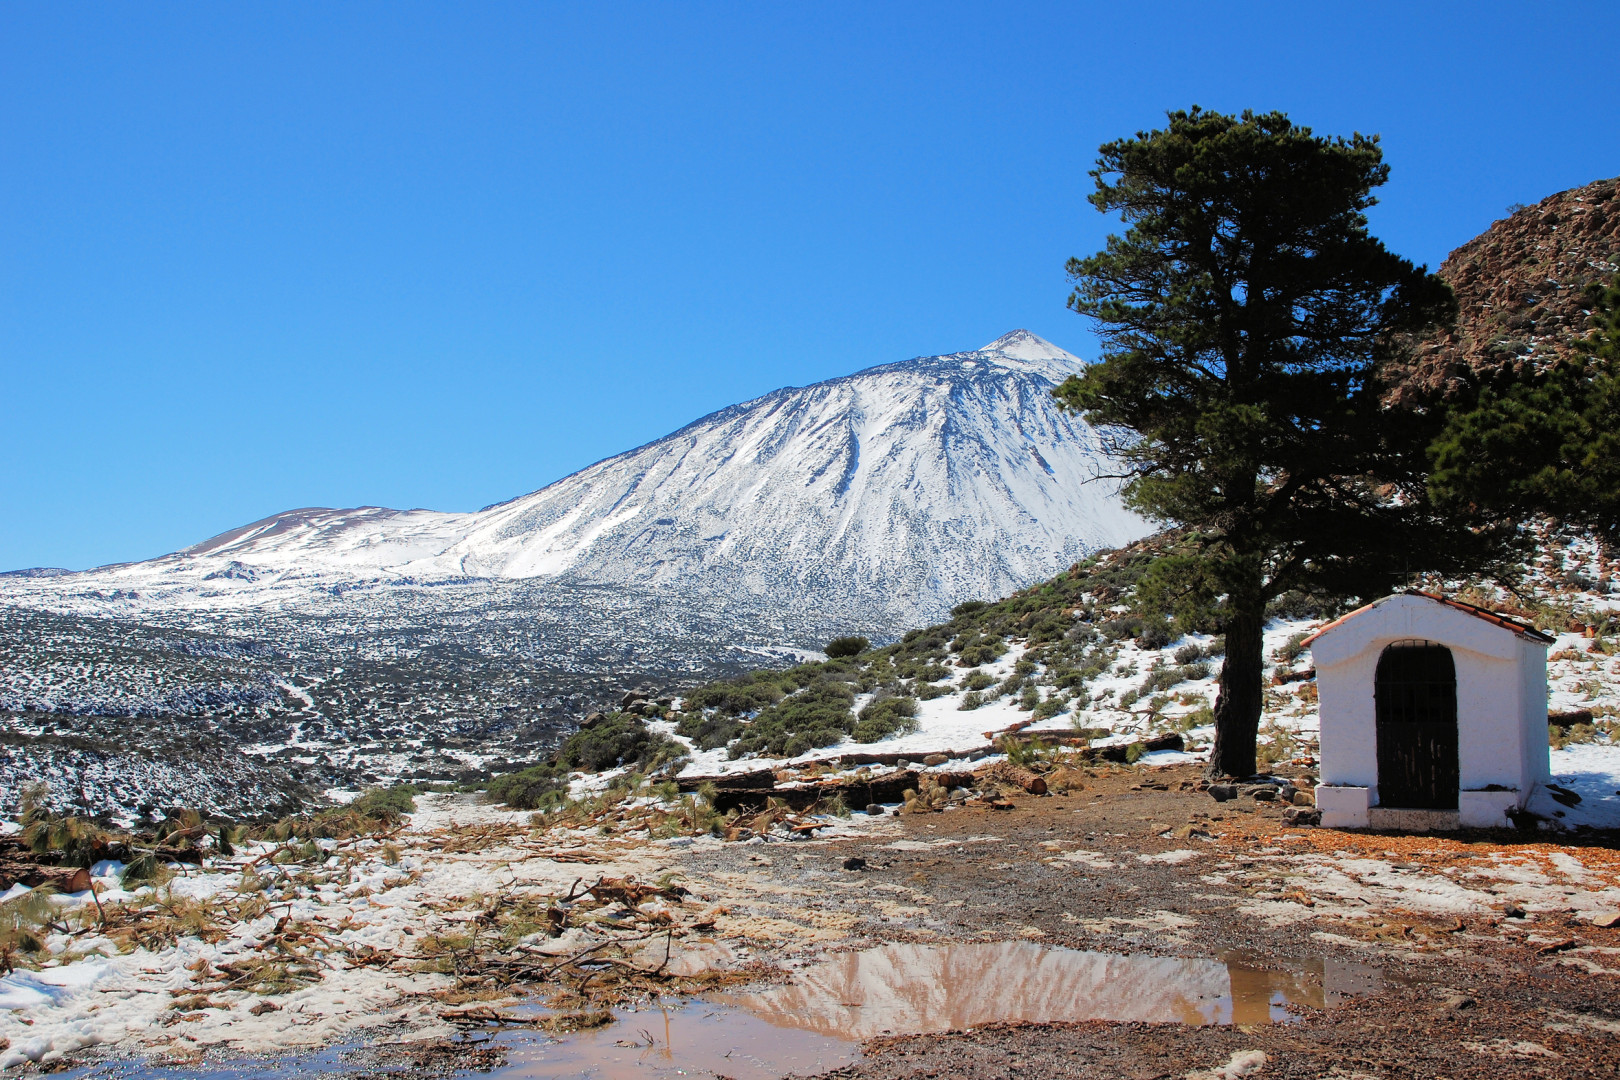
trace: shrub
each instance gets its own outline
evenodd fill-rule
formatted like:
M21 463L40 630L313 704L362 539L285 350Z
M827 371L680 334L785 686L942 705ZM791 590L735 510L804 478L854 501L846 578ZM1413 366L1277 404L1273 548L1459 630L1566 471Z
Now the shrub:
M323 810L313 814L303 814L284 818L264 830L265 836L275 841L327 839L341 839L387 831L399 825L404 816L415 811L414 796L422 792L416 785L402 784L387 789L371 788L346 805ZM132 863L124 876L139 879L143 872Z
M826 644L823 652L830 658L856 657L870 648L870 642L867 638L858 636L845 636L834 639Z
M1189 643L1176 649L1173 655L1175 662L1180 665L1188 665L1202 658L1204 654L1202 648L1196 644Z
M1038 720L1057 715L1063 711L1066 703L1064 697L1061 693L1055 693L1038 703L1034 708L1033 718Z
M734 679L709 684L684 695L683 710L691 712L713 709L728 715L741 715L755 712L782 699L793 687L792 674L778 671L759 671Z
M935 682L948 677L950 670L932 660L912 659L902 662L896 669L897 675L903 679L919 679L925 682Z
M971 600L957 605L950 610L952 618L960 618L980 612L990 606L989 601Z
M969 691L981 691L992 685L995 680L987 673L980 671L973 671L968 676L964 684Z
M1145 650L1155 650L1164 648L1177 636L1166 619L1161 616L1153 616L1142 621L1143 625L1136 637L1138 645Z
M749 723L731 748L733 759L747 753L766 752L773 756L793 756L818 747L836 744L853 731L855 719L850 709L854 699L853 689L846 683L830 679L808 687L804 690L763 711Z
M1126 614L1103 622L1098 628L1106 639L1110 641L1117 641L1136 636L1143 630L1144 622L1140 616L1132 614Z
M675 730L680 735L690 739L702 750L711 750L725 746L739 735L744 728L744 721L719 711L683 715Z
M1304 592L1297 590L1291 590L1271 600L1266 606L1266 614L1271 617L1293 620L1331 618L1341 613L1344 607L1343 603L1332 597Z
M639 769L646 771L671 762L684 755L684 747L664 735L651 731L640 718L625 713L616 713L572 734L558 750L556 761L565 768L597 772L632 763Z
M1209 678L1212 672L1212 667L1208 662L1200 661L1184 665L1179 669L1178 674L1180 681L1199 681Z
M416 811L414 797L422 792L412 784L400 784L389 788L369 788L349 804L351 809L366 816L381 819L390 818L394 819Z
M1310 636L1308 632L1299 632L1290 636L1284 644L1274 651L1273 656L1277 661L1284 663L1291 663L1307 650L1303 643L1306 638Z
M981 694L977 692L969 692L963 696L962 700L958 707L962 711L969 711L974 710L982 706L985 702Z
M916 727L917 700L911 697L889 697L876 700L862 709L853 732L855 742L871 743L894 734L913 731Z
M1138 694L1152 694L1170 688L1182 680L1180 669L1159 666L1152 669L1138 689Z
M487 787L487 796L491 801L501 803L515 809L537 809L553 794L567 788L566 772L557 764L543 764L495 777Z

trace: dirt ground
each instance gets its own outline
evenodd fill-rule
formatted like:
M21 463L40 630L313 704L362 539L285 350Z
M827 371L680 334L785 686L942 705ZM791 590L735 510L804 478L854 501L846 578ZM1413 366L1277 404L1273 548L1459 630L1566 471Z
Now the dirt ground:
M893 832L817 845L734 846L691 855L688 865L695 875L747 875L768 896L772 882L826 920L844 916L851 945L1019 938L1078 949L1214 959L1238 949L1259 963L1290 967L1336 957L1383 970L1384 988L1329 1009L1298 1009L1295 1022L1201 1027L1131 1023L1025 1024L869 1041L862 1063L827 1076L872 1078L1131 1077L1397 1078L1620 1076L1620 929L1597 926L1591 908L1566 899L1578 895L1611 904L1619 861L1615 837L1587 836L1580 845L1556 845L1535 834L1469 834L1446 839L1285 828L1279 811L1247 800L1217 804L1206 794L1176 789L1197 774L1190 767L1102 772L1077 793L1017 799L1014 809L905 815L901 843ZM1534 887L1551 902L1516 904L1486 875L1469 892L1501 905L1501 911L1419 890L1413 906L1399 887L1370 884L1371 898L1287 885L1315 859L1328 886L1344 866L1443 884L1461 868L1545 865L1550 858L1586 886L1579 890L1555 875ZM866 860L863 870L843 869L851 858Z
M92 961L108 968L107 985L81 995L85 1022L113 1014L130 1032L74 1058L23 1066L24 1072L103 1062L86 1077L208 1076L246 1053L295 1055L262 1075L441 1076L492 1071L522 1077L505 1048L542 1037L508 1010L638 1008L697 992L763 986L786 1004L759 1022L865 1040L858 1063L822 1076L841 1078L1170 1078L1174 1080L1567 1077L1620 1076L1620 835L1497 832L1415 837L1289 827L1279 804L1244 796L1221 804L1196 789L1197 765L1137 768L1100 764L1075 771L1067 793L973 801L944 810L824 819L813 828L727 843L706 834L657 838L592 822L554 829L466 796L425 796L391 870L367 854L329 875L290 900L311 940L332 940L321 981L273 998L235 991L192 1005L210 965L238 963L280 939L274 913L235 928L228 940ZM1127 996L1155 970L1197 968L1215 996L1251 990L1228 1024L956 1022L947 1033L887 1036L862 998L931 1008L970 982L969 1005L1033 1002L1042 1018L1073 1013L1073 993ZM633 880L680 882L663 900L575 904L559 937L514 924L588 888ZM899 955L903 946L956 946L957 963L915 976L890 969L863 983L862 957ZM1054 956L1039 945L1131 958L1075 979L1073 967L1024 976ZM514 965L559 970L568 956L604 967L589 973L513 983ZM825 972L857 960L848 998ZM637 943L606 964L607 944ZM627 982L610 991L609 965Z

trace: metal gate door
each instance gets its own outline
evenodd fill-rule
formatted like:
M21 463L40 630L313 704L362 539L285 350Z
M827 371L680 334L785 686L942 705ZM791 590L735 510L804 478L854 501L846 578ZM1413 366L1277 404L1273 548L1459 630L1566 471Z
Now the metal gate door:
M1392 643L1381 655L1375 675L1376 724L1379 804L1387 807L1449 809L1457 808L1459 780L1456 674L1452 654L1446 647L1423 639Z

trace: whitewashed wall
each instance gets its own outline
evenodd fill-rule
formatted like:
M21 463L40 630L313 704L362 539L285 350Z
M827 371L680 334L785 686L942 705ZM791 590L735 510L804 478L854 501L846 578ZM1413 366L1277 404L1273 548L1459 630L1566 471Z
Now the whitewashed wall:
M1321 727L1322 784L1368 788L1368 802L1376 806L1378 774L1374 684L1378 661L1386 646L1405 639L1427 639L1451 649L1457 673L1460 788L1464 791L1498 785L1519 793L1511 802L1522 806L1534 784L1549 776L1546 715L1546 645L1456 608L1424 597L1407 594L1381 600L1320 633L1310 645L1317 670Z

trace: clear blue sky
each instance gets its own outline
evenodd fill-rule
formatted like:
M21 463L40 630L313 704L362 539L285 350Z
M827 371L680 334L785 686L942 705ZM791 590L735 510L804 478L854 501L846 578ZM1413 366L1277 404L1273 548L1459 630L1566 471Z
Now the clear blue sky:
M1396 251L1433 265L1516 203L1620 172L1620 98L1612 83L1620 3L918 4L423 4L4 4L0 17L0 568L91 565L153 556L282 509L306 505L474 508L534 489L734 401L911 356L969 349L1021 325L1086 356L1095 348L1083 320L1065 311L1064 259L1096 250L1112 225L1083 202L1096 146L1158 123L1170 107L1281 109L1323 133L1380 132L1393 170L1374 228Z

